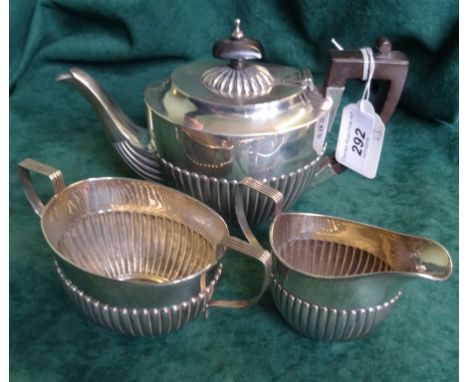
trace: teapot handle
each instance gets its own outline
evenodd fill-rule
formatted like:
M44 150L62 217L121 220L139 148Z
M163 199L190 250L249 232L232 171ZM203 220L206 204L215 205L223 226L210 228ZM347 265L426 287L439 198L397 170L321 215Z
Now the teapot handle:
M395 110L402 93L408 72L409 62L405 54L398 51L392 51L391 41L382 36L378 41L377 47L378 53L374 54L375 68L373 74L373 79L390 81L379 115L385 125ZM361 79L364 66L364 59L361 50L330 50L331 62L325 86L325 96L333 99L333 105L328 118L327 132L331 129L348 79ZM343 171L346 167L336 162L334 153L328 157L334 162L332 171L325 167L327 178Z
M398 51L392 51L391 41L382 36L378 41L377 47L378 53L374 54L375 68L372 79L389 81L389 85L384 102L380 110L379 114L383 122L387 123L395 110L402 93L408 72L409 62L405 54ZM361 79L364 66L364 59L361 50L330 50L331 61L330 66L325 87L326 96L330 96L333 100L333 110L330 115L328 127L332 126L336 111L340 102L348 79Z

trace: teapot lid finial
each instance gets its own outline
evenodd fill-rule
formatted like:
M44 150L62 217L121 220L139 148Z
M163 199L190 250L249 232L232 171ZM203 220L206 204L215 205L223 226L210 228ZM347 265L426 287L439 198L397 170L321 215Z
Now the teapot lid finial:
M234 19L235 29L231 36L233 40L240 40L240 39L244 38L244 34L240 27L241 20L239 19Z
M201 75L201 80L207 89L216 94L229 98L254 98L268 94L273 87L274 79L272 75L266 67L258 65L249 64L245 61L262 59L263 53L263 45L257 40L246 37L240 27L241 19L234 19L235 28L230 37L228 38L216 41L213 47L213 56L218 59L229 60L229 65L218 66L211 68Z

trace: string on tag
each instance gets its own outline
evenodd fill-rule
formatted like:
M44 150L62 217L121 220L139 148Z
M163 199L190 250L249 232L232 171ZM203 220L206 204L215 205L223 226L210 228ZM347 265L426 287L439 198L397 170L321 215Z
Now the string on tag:
M342 46L334 39L336 38L332 38L331 41L331 42L337 49L341 51L344 50Z
M375 62L372 48L368 47L360 49L362 53L363 57L363 66L362 81L367 81L365 87L362 97L362 100L368 101L370 97L371 86L371 82L374 74L375 68ZM342 46L332 37L331 42L339 51L344 50ZM361 108L362 110L362 103Z
M367 81L365 87L362 97L362 100L368 101L370 96L371 82L374 74L375 66L375 62L372 49L368 47L360 49L363 55L364 64L363 65L363 69L362 80Z

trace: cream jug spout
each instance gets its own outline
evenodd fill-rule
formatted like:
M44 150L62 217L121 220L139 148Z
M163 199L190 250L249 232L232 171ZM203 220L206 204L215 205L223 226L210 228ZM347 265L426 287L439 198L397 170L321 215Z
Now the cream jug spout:
M440 244L431 240L423 240L415 251L409 256L413 261L413 268L410 273L415 276L434 281L443 281L448 279L451 275L453 266L451 258L447 250Z
M128 141L134 146L140 149L144 149L149 151L153 151L149 144L149 135L147 130L134 124L117 106L112 100L93 78L84 71L78 68L72 68L67 72L62 74L57 77L57 81L65 81L69 83L79 90L88 100L95 109L99 117L104 124L106 132L113 143Z
M379 305L397 296L406 283L416 280L444 281L448 279L452 272L452 261L448 252L441 244L429 239L395 232L383 228L324 215L291 213L282 213L275 219L270 231L270 240L276 259L277 278L285 288L295 295L319 305L332 306L338 309L352 309Z

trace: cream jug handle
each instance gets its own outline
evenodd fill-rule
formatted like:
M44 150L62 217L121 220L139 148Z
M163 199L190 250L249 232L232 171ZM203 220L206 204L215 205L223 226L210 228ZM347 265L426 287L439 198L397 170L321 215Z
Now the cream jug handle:
M37 215L42 217L44 210L44 205L33 186L30 174L30 170L48 177L51 181L53 186L54 194L57 194L65 188L64 180L61 171L54 168L29 158L26 158L17 165L18 175L27 198Z
M213 300L207 305L210 307L214 306L218 307L239 308L247 307L256 303L264 293L270 282L272 269L272 256L268 251L264 250L252 232L250 228L245 214L242 187L244 186L261 193L272 199L275 203L275 216L280 215L283 209L284 199L282 193L253 178L246 177L239 181L235 193L235 206L238 222L248 242L229 236L223 239L219 245L237 251L253 258L262 263L264 270L264 277L260 292L255 297L244 300Z
M274 201L275 205L275 211L274 216L276 217L281 214L284 206L284 198L282 193L260 181L250 177L246 177L239 181L238 185L241 185L263 194ZM238 222L242 231L249 242L251 244L259 248L263 248L250 229L245 212L243 193L238 190L235 195L235 209Z

